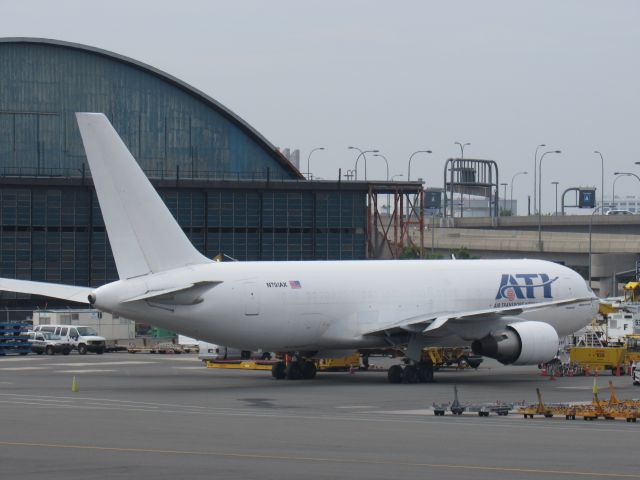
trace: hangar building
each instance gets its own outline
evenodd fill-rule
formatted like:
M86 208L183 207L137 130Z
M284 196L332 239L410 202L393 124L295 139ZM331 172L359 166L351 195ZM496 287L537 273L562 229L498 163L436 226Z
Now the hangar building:
M92 47L59 41L33 38L0 38L0 276L4 277L79 285L97 286L118 278L74 115L78 111L105 112L195 246L210 258L223 252L239 260L289 260L362 259L367 256L367 185L360 182L307 182L297 169L251 126L215 100L174 77L132 59ZM0 293L4 308L31 307L35 301L28 296Z

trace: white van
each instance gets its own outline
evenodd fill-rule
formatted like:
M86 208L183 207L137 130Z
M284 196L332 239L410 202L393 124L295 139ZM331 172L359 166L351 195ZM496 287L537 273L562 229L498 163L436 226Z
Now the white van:
M68 343L82 355L88 352L94 352L97 354L104 354L106 346L106 339L98 334L93 328L85 326L67 325L38 325L34 327L33 331L38 332L48 332L60 336L62 340Z

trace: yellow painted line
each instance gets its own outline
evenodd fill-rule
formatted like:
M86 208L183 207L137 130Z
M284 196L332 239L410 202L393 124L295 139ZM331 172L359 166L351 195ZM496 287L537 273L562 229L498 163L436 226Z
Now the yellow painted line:
M370 465L380 465L425 468L431 468L478 471L488 471L510 473L523 473L545 475L563 475L602 478L627 478L640 479L640 474L631 474L608 472L595 472L568 470L554 470L512 467L494 467L477 465L436 464L432 463L413 463L401 461L393 461L321 457L311 457L288 455L275 455L245 454L225 452L155 449L115 447L108 447L93 445L81 445L19 442L0 441L0 446L65 449L92 451L130 453L138 454L143 453L154 454L173 455L209 456L230 458L277 460L328 463L334 464L339 463Z

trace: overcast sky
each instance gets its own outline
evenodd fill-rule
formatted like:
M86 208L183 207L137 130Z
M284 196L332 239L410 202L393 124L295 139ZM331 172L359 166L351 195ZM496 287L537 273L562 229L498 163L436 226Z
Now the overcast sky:
M346 146L380 150L390 162L390 175L403 174L406 180L408 159L413 151L431 149L434 155L416 155L412 163L412 178L422 177L428 186L441 186L444 161L460 154L455 142L470 142L464 156L498 161L501 181L510 183L515 172L529 171L516 179L514 192L522 213L533 190L533 159L536 146L542 142L564 153L546 156L543 166L543 210L554 208L553 181L559 181L561 190L573 186L594 185L601 189L600 157L592 152L599 149L605 157L605 196L610 196L614 171L630 171L640 175L640 135L640 1L543 0L529 1L498 0L377 2L369 0L314 1L291 0L213 1L111 0L103 3L84 0L0 0L0 31L2 35L44 37L87 44L140 60L179 78L210 95L243 118L276 146L300 148L303 172L311 149L322 145L326 150L313 153L310 170L317 176L335 180L339 168L352 169L357 155ZM640 182L631 176L617 181L616 194L640 194ZM369 179L386 177L383 159L369 158Z

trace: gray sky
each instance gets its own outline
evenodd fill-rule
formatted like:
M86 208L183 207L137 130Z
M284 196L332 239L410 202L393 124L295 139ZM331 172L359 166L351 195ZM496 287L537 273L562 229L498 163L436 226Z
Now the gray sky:
M455 141L470 142L464 156L497 160L502 182L510 182L514 173L525 170L530 174L518 177L514 191L522 214L533 189L533 157L536 145L544 143L564 154L545 158L543 166L543 210L554 208L553 180L559 181L561 190L570 186L596 185L600 191L600 158L592 152L599 149L605 156L605 196L610 196L614 171L631 171L640 175L640 139L638 133L640 106L640 3L636 1L541 0L531 1L493 0L387 2L367 0L206 1L186 0L175 2L138 0L99 2L83 0L0 0L0 30L3 35L53 38L95 46L148 63L199 88L245 119L275 145L300 148L304 172L309 150L320 145L327 149L312 155L311 171L317 176L335 180L339 168L352 169L357 155L346 147L377 148L390 160L390 174L407 174L408 157L414 150L431 149L434 155L413 157L411 178L424 177L428 186L441 186L444 161L460 154ZM616 194L640 194L640 183L631 176L617 181ZM374 157L368 163L369 178L385 178L384 161Z

